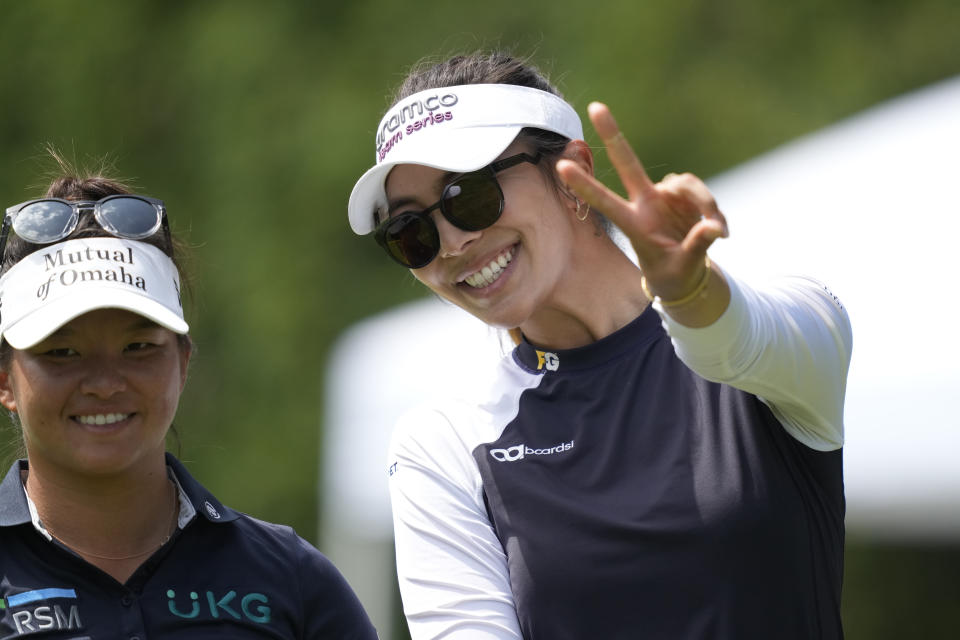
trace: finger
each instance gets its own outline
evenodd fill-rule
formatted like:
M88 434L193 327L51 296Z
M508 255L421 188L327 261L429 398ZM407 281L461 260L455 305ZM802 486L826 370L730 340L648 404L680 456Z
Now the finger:
M729 235L725 217L720 210L712 194L702 180L690 173L679 175L669 173L657 187L661 192L670 194L669 201L675 206L682 206L684 211L694 210L697 216L718 221L723 229L722 238ZM684 205L674 204L678 202L684 202Z
M703 219L693 226L690 231L681 243L681 247L684 252L700 255L704 255L712 244L719 238L726 237L727 233L726 226L718 220L712 219Z
M703 216L698 202L692 198L682 187L679 183L679 176L669 175L655 185L656 190L674 216L687 221L690 226Z
M718 207L715 199L706 184L696 176L690 173L685 173L676 177L676 185L678 190L688 195L697 205L705 217L714 216L722 216Z
M608 107L604 103L594 102L588 106L588 114L595 129L607 148L608 154L631 200L648 199L654 195L653 183L647 175L643 166L635 154L632 148L620 130Z
M660 212L659 221L660 232L666 237L673 238L677 243L681 243L695 224L703 218L698 203L689 197L678 184L681 178L672 173L656 184L656 188L663 206L659 208Z
M626 201L585 171L575 162L565 159L557 161L556 170L561 179L577 196L596 209L603 212L615 224L619 226L626 221L624 210L629 206Z

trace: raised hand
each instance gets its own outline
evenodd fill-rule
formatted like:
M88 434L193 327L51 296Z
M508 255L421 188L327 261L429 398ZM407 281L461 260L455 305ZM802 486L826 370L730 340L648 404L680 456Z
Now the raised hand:
M608 154L627 192L626 199L615 193L586 172L576 163L566 160L558 161L557 168L560 177L579 197L604 214L626 234L635 250L649 290L666 301L682 299L704 282L707 249L718 238L728 236L727 224L712 195L701 180L692 174L668 174L660 183L653 183L605 104L594 102L589 105L588 112L594 127L607 148Z

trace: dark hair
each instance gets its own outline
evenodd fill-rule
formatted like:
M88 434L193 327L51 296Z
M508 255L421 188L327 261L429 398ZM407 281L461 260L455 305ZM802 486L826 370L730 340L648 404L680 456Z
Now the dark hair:
M424 90L450 86L473 84L508 84L534 88L563 97L556 87L532 64L504 52L494 51L455 56L439 63L423 61L414 66L395 93L390 104L395 104L407 97ZM569 141L565 136L541 129L529 127L522 130L516 139L530 144L534 152L540 152L546 161L538 164L543 174L559 192L563 192L558 178L553 168Z
M442 62L435 63L425 60L418 63L414 66L396 92L392 103L396 103L413 94L424 90L442 87L470 84L509 84L539 89L562 97L560 93L534 65L504 52L494 51L454 56Z

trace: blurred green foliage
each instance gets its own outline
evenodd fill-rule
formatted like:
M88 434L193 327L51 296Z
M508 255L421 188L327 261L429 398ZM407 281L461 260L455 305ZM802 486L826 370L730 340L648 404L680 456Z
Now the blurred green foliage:
M43 192L49 167L42 145L52 143L82 164L99 164L105 157L142 192L166 200L173 227L195 247L192 332L198 346L177 423L184 460L227 504L264 518L289 524L316 540L323 379L328 352L340 332L354 321L425 293L409 276L382 257L372 240L351 234L344 211L354 180L373 162L373 132L393 89L414 61L482 48L503 47L533 58L581 113L593 98L608 102L653 177L684 169L707 177L773 147L890 97L960 73L960 3L952 0L804 0L782 4L765 0L565 0L405 3L376 0L346 2L166 1L8 1L1 4L0 190L9 205ZM849 638L880 637L880 631L849 628ZM604 157L598 158L598 173L617 186ZM16 454L12 444L4 448L4 465Z

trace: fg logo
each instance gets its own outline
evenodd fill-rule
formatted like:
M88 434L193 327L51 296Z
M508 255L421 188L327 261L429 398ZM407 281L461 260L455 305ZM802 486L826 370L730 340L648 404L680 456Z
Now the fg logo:
M519 460L524 457L525 447L524 443L504 449L490 449L490 455L496 460L503 462L510 462Z
M558 370L559 364L559 359L556 353L550 352L536 351L538 362L537 370L542 370L545 368L550 371L554 371Z

